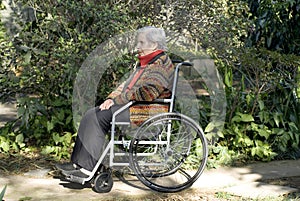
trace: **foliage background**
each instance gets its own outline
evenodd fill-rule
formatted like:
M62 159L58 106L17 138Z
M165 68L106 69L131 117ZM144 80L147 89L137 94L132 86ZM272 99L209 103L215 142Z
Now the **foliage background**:
M217 122L210 122L210 103L203 97L198 98L202 106L200 112L201 119L200 124L205 130L208 136L218 136L217 140L210 148L210 166L257 160L265 161L278 159L299 157L300 112L298 96L299 92L300 40L299 42L300 22L299 18L300 0L283 1L259 0L250 1L242 0L214 0L170 1L154 0L150 1L110 0L99 1L93 0L66 1L58 0L28 1L16 0L10 5L13 11L9 20L12 24L8 25L1 18L0 31L1 66L0 73L0 93L2 103L12 97L16 98L18 109L18 120L6 124L0 131L0 151L10 154L17 152L29 152L36 149L59 158L68 158L76 132L72 124L72 95L74 78L83 61L96 46L113 36L148 25L161 26L167 31L169 30L190 38L213 59L224 82L227 101L227 108L225 127L220 129ZM105 97L119 77L129 70L128 65L133 59L131 55L125 55L123 59L115 61L116 65L107 70L105 78L107 82L99 87L99 102ZM2 2L0 8L5 9Z

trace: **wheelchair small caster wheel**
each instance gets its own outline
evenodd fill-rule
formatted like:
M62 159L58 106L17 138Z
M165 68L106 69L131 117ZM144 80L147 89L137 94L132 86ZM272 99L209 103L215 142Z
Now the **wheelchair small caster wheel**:
M98 193L106 193L111 191L113 185L113 181L112 176L111 174L107 172L103 172L96 176L96 178L94 180L94 187L93 185L94 190Z

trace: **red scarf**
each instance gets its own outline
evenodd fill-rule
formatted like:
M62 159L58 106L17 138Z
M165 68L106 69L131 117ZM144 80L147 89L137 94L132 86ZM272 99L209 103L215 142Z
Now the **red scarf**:
M157 50L149 54L141 56L138 56L138 58L140 62L140 66L143 67L147 65L154 57L162 53L164 51L162 50Z
M128 91L132 88L143 72L148 63L155 57L163 52L162 50L158 50L156 51L146 55L140 56L138 56L138 60L139 58L141 68L137 71L132 79L126 89L126 91Z

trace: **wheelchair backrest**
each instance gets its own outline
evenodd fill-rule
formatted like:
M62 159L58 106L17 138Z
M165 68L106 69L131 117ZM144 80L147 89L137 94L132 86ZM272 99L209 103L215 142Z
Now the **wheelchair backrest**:
M175 98L177 87L178 82L179 74L180 67L185 66L193 66L193 64L189 62L184 62L177 60L172 60L172 61L175 66L176 63L175 71L174 69L174 74L172 90L172 94L170 99L168 100L169 99L164 99L165 101L163 102L168 102L170 103L169 112L173 112L174 108L175 100Z

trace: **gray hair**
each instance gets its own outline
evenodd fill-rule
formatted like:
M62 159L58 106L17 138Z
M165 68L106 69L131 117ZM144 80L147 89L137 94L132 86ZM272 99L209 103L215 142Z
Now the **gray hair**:
M165 31L161 28L157 28L152 26L149 26L141 28L138 30L138 34L143 33L145 33L145 35L148 41L153 42L158 44L158 49L162 50L167 51L168 48L167 47L166 36Z

